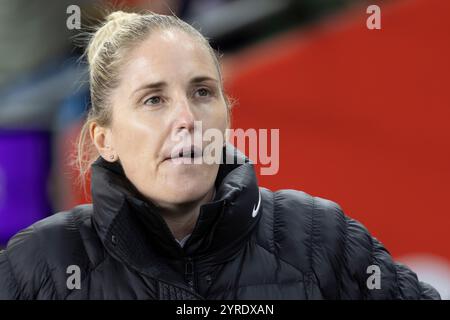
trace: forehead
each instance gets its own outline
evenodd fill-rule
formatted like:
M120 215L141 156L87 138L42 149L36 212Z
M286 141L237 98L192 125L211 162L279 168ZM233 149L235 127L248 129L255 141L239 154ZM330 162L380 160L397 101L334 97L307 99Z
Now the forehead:
M137 46L131 49L128 54L122 73L131 87L144 81L156 80L154 79L169 81L181 80L191 78L201 73L213 77L218 78L217 69L212 56L206 46L201 43L199 39L180 30L155 30Z

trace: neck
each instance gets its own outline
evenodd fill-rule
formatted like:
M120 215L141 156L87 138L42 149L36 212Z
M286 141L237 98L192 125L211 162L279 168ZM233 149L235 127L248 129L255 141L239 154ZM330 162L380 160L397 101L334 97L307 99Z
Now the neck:
M215 190L214 186L206 195L199 200L191 203L177 205L171 208L166 208L162 210L161 214L175 238L180 240L192 233L198 218L200 211L200 207L204 204L213 200Z

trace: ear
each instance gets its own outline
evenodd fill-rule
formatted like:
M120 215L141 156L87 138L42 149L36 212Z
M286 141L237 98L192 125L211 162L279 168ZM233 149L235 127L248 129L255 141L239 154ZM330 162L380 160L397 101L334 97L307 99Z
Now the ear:
M91 139L100 155L107 161L114 162L118 158L114 148L112 133L110 128L103 127L99 125L95 122L92 122L89 127L89 131Z

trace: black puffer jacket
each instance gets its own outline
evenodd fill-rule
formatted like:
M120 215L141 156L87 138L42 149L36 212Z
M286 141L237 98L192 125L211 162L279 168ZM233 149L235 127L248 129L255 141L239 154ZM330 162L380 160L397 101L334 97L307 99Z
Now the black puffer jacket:
M92 187L93 205L83 205L66 212L56 214L34 224L11 239L6 250L0 253L0 299L438 299L439 295L435 289L419 281L414 273L406 267L394 262L388 252L360 223L345 216L336 203L293 190L271 191L258 187L252 164L221 165L216 182L216 195L214 201L203 206L197 223L191 237L183 248L176 242L168 227L152 205L142 199L125 176L119 163L111 164L99 158L93 166ZM367 272L370 265L378 266L380 271L379 289L366 283L372 272ZM72 287L76 282L73 277L80 275L79 286ZM227 146L228 153L235 149ZM73 271L74 266L79 267L79 271Z

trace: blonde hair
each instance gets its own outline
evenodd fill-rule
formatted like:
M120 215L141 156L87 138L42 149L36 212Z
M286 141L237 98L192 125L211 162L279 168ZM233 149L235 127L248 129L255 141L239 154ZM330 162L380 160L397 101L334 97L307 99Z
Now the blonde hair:
M223 91L223 84L218 54L213 49L206 38L192 26L175 16L155 14L151 12L143 14L137 13L129 13L121 11L116 11L109 14L103 24L99 26L91 36L85 53L89 66L89 73L91 105L84 124L78 137L76 155L76 165L82 185L85 187L85 180L92 164L99 155L89 136L89 128L91 123L95 122L101 126L106 127L111 124L112 112L108 98L111 92L119 83L119 72L127 53L130 49L148 36L150 32L157 30L177 29L183 31L192 36L208 49L212 56L220 78L222 94L226 102L229 118L231 106L227 97Z

